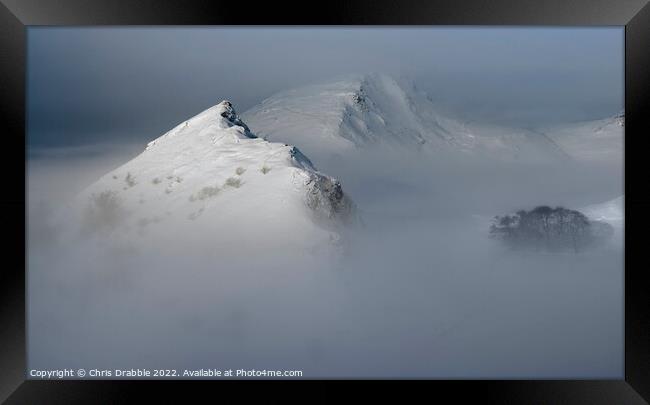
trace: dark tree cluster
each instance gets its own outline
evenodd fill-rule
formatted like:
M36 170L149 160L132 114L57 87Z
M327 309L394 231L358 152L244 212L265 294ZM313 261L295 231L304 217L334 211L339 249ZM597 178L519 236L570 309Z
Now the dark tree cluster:
M559 207L553 208L546 206L539 206L529 211L521 210L514 214L495 217L490 227L490 236L501 240L514 248L529 248L551 250L565 250L569 249L577 252L586 247L595 245L611 237L613 233L613 226L600 221L591 221L583 214L578 211Z

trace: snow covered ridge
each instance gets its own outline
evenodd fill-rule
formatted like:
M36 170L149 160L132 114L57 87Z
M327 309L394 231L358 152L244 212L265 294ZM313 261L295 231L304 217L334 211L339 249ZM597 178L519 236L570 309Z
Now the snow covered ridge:
M343 191L339 181L318 171L309 159L295 147L286 144L270 142L258 137L242 122L229 101L222 102L189 119L148 144L142 153L130 161L102 177L79 194L73 202L73 211L84 228L96 232L141 235L160 233L162 224L173 224L173 230L200 227L218 240L226 235L237 240L255 241L267 232L291 235L277 242L312 244L313 242L338 240L340 226L355 221L355 206Z
M429 97L416 89L415 85L381 74L373 73L362 75L352 75L329 81L277 93L243 114L246 120L259 135L272 140L293 143L311 155L327 156L380 145L433 152L452 151L501 159L540 159L556 158L563 159L568 157L553 140L542 134L528 130L465 123L445 116L439 112Z

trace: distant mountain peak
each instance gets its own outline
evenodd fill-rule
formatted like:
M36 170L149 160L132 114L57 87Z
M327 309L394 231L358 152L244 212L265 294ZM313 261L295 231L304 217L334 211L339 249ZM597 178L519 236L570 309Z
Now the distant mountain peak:
M403 78L396 79L385 73L373 73L340 76L331 80L279 92L244 113L244 117L254 131L268 139L294 144L310 155L322 160L329 157L380 145L436 153L442 151L476 154L499 159L519 159L523 160L556 158L566 158L551 141L528 130L481 125L459 121L441 114L427 95L417 89L415 83Z

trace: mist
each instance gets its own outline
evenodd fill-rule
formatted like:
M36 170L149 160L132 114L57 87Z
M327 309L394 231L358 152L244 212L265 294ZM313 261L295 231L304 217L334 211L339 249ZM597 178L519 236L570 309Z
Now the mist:
M29 161L29 368L209 368L302 370L304 378L619 378L623 372L623 244L621 230L605 247L573 253L518 252L487 238L490 217L543 204L576 208L617 197L622 193L622 167L585 167L569 162L553 165L464 160L455 155L426 160L414 152L374 149L351 159L314 162L342 179L344 190L357 203L362 223L347 229L341 254L275 248L257 242L282 237L260 223L260 235L245 234L233 229L216 232L206 224L187 233L164 223L144 238L116 243L105 240L66 239L62 224L52 225L53 211L86 185L89 177L133 156L130 148L100 152L94 158L72 159L70 150L57 160L54 156Z

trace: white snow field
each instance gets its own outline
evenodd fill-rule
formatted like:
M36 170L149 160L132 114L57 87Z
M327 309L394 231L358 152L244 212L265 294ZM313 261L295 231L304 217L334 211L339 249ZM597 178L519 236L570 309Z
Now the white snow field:
M528 130L466 123L445 116L439 113L428 96L416 89L414 85L403 80L396 80L386 74L372 73L345 76L318 84L310 85L278 93L266 99L256 106L242 114L247 123L260 135L272 140L294 144L314 157L325 158L373 146L401 147L410 150L420 150L428 152L458 152L503 160L519 160L526 161L565 157L563 152L551 139Z

